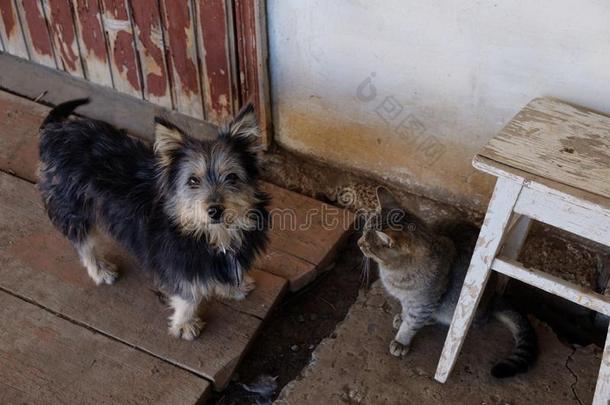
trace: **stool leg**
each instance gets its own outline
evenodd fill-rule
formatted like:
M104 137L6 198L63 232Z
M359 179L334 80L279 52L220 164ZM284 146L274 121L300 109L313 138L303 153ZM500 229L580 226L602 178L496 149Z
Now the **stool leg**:
M610 327L609 325L608 332L606 339L604 351L602 357L600 369L593 401L593 405L606 405L610 404Z
M435 379L441 382L445 382L454 365L476 310L479 301L490 274L490 267L500 247L505 231L521 189L523 183L503 178L498 178L478 239L460 295L437 368Z

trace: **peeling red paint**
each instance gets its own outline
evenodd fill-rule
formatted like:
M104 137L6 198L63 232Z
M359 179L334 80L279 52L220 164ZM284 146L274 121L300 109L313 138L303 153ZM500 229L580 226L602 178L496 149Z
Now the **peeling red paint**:
M133 43L133 34L129 31L123 29L118 31L111 46L113 50L112 55L114 63L119 73L127 79L127 81L135 90L140 91L141 89L138 72L138 68L137 64L136 55ZM127 12L126 5L124 0L103 0L104 8L115 20L129 24L129 16Z
M91 53L104 62L106 61L106 54L105 39L99 17L100 10L97 1L87 0L76 0L75 4L77 14L82 26L81 35L83 41L82 45L88 49Z
M6 0L4 1L0 1L0 15L4 23L6 37L10 37L15 34L14 31L16 27L16 22L14 18L15 14L12 3Z
M54 38L55 48L59 53L60 59L65 70L69 72L81 72L80 60L80 56L74 52L78 49L76 42L75 29L71 11L70 3L66 0L45 0L49 3L50 15L49 15L51 31Z
M31 43L34 48L39 54L46 55L53 57L53 53L50 36L47 27L46 22L40 8L40 3L36 0L21 0L25 16L25 18L29 31Z
M149 94L161 97L167 94L168 88L167 73L162 49L158 45L153 38L153 32L156 31L160 37L161 29L162 31L159 11L156 1L152 0L131 2L134 23L137 28L137 34L140 42L143 48L140 52L144 52L146 56L152 59L151 62L155 64L154 69L144 69L144 74L146 74L146 90ZM146 63L146 58L142 58L142 64Z
M240 79L240 102L242 104L250 100L253 101L259 112L260 110L259 105L258 70L258 65L256 34L255 11L255 0L236 0L235 5L235 16L237 36L237 44L238 56L240 63L239 67Z
M137 71L137 65L135 57L135 53L132 44L132 34L124 31L118 32L115 40L113 56L118 67L121 72L126 71L126 75L128 82L132 85L134 89L139 90L141 89Z
M197 66L188 51L194 47L193 38L187 38L187 30L192 30L191 17L189 7L187 2L176 2L168 0L162 0L165 5L164 10L165 12L164 21L168 35L170 59L175 71L179 77L182 88L186 93L199 94Z
M201 0L199 11L199 18L205 52L205 64L207 75L207 80L211 103L208 107L213 110L206 113L207 117L214 117L218 122L225 118L232 113L231 108L231 79L230 75L231 69L229 63L225 0Z

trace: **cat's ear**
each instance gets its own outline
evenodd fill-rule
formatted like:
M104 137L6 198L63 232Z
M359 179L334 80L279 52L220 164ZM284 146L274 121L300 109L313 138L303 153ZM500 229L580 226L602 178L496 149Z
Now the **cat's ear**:
M154 152L161 166L166 167L170 165L172 161L175 152L184 146L185 137L182 131L174 125L162 117L155 117L155 131Z
M376 189L376 193L379 206L383 211L390 211L396 209L400 209L400 205L388 189L382 186L380 186Z
M376 235L383 244L385 246L389 248L393 247L394 243L394 240L387 234L381 231L375 231Z

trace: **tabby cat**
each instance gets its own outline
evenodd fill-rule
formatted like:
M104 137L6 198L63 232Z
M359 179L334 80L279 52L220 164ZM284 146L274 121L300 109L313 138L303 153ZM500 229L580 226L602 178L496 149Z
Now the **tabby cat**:
M471 225L463 223L454 223L432 228L408 211L404 211L386 188L378 188L377 195L380 209L367 220L362 237L357 242L365 257L378 263L380 278L385 290L400 302L403 310L394 317L393 325L397 332L390 344L390 353L395 356L402 356L408 353L413 337L423 326L436 323L450 325L478 234L478 229ZM479 306L479 321L492 316L500 321L512 332L515 342L514 350L510 355L493 366L491 373L496 378L509 377L527 370L534 362L538 352L537 337L527 318L498 297L493 297L493 281L488 287Z

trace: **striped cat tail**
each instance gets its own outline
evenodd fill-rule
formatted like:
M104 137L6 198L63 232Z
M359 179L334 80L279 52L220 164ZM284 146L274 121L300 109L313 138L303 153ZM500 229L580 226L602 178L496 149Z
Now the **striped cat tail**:
M515 343L514 351L506 358L500 361L492 367L491 372L492 376L499 378L507 378L526 371L536 360L538 353L538 344L537 337L533 328L526 316L504 304L496 307L492 312L493 316L507 327L512 333Z

